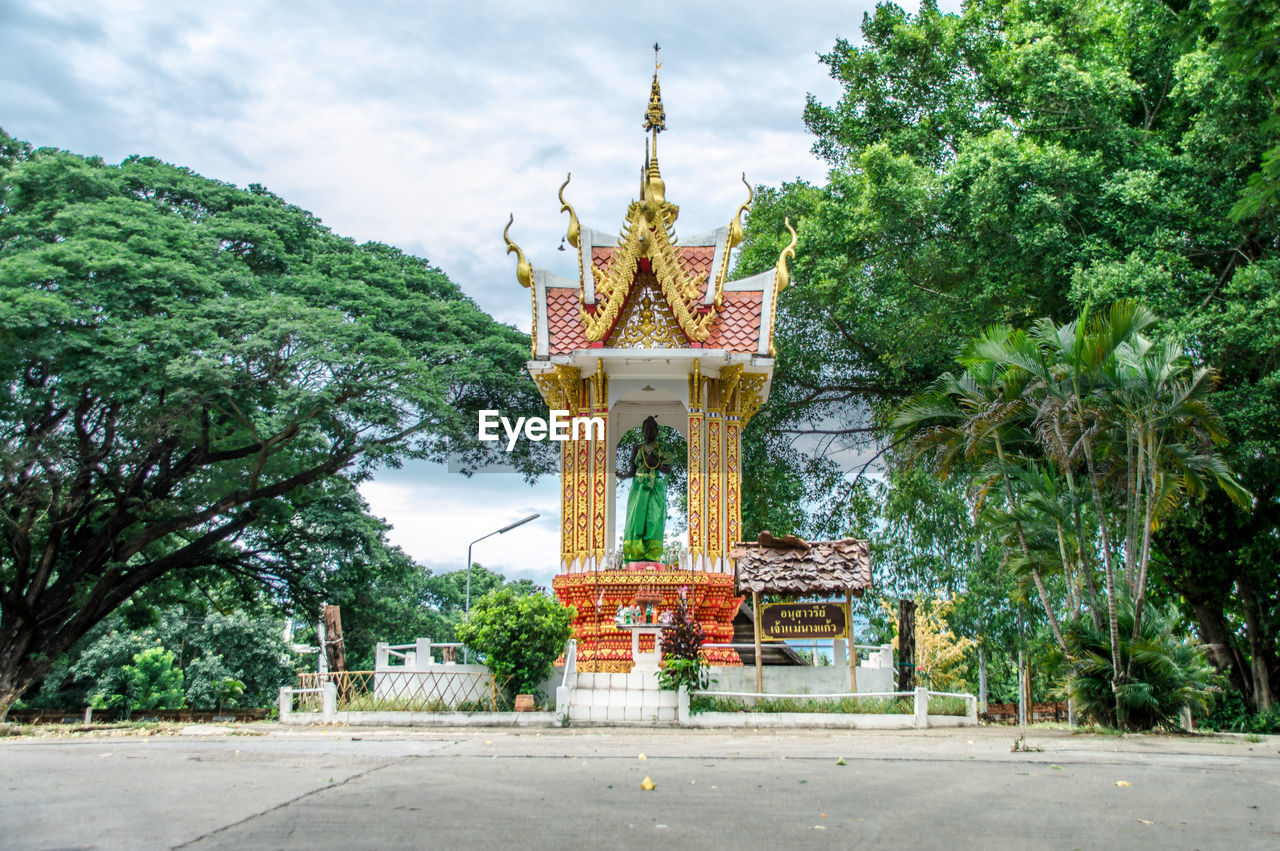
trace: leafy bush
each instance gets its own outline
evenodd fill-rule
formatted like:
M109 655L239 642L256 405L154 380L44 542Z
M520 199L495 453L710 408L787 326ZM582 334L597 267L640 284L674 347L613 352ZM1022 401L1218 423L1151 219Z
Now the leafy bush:
M677 690L684 685L690 692L707 685L707 667L701 648L704 638L704 632L687 605L686 600L680 599L673 623L662 632L663 667L658 674L659 684L663 689Z
M175 665L183 670L186 705L209 709L230 704L223 681L236 680L243 684L244 692L232 698L238 706L270 706L275 700L278 688L293 681L295 657L282 635L283 620L240 612L225 614L210 612L189 616L181 607L173 606L140 621L130 618L130 607L122 609L92 631L77 649L57 662L32 702L37 706L75 707L91 702L94 694L121 694L121 669L132 661L134 655L154 646L175 652Z
M553 664L570 636L574 610L543 594L521 595L510 587L489 592L473 606L469 621L462 623L457 630L458 638L479 655L500 682L510 677L509 686L514 694L537 694L538 685L551 674Z
M1201 729L1210 730L1249 733L1260 733L1275 734L1280 733L1280 706L1273 707L1268 713L1255 714L1243 696L1234 689L1229 689L1218 698L1212 710L1206 717L1198 719Z
M1107 630L1094 628L1091 622L1083 619L1072 624L1064 631L1072 657L1069 689L1082 716L1098 723L1125 729L1178 728L1180 710L1187 708L1198 714L1207 713L1213 702L1213 692L1217 690L1216 675L1201 647L1189 638L1174 636L1178 618L1174 608L1161 609L1152 605L1146 608L1137 640L1132 642L1134 611L1131 601L1122 599L1117 602L1120 660L1122 672L1132 662L1131 677L1113 692L1110 642ZM1116 719L1117 699L1124 717Z
M186 706L183 691L183 671L174 667L174 655L160 647L152 647L133 656L133 664L120 667L118 677L113 678L115 687L95 693L92 704L97 708L118 709L127 713L133 710L162 709L174 709Z

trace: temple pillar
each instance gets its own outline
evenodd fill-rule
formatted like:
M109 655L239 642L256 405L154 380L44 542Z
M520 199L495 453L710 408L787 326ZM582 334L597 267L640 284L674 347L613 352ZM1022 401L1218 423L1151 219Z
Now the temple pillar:
M705 510L704 473L704 427L705 423L704 404L705 396L699 361L695 360L694 369L689 375L689 395L687 449L688 475L687 491L688 501L688 524L690 558L696 563L705 551L707 543L704 522Z
M567 442L573 445L576 453L575 474L575 503L574 542L575 555L583 569L587 568L585 562L592 553L592 518L591 509L593 484L591 474L593 443L585 432L578 437ZM573 416L587 416L590 412L587 383L582 381L579 390L578 403L572 411Z
M586 556L589 498L590 448L585 440L568 440L561 443L561 555L564 572L582 570L581 560ZM549 407L559 407L570 412L571 416L579 415L582 410L585 389L579 367L556 365L554 386L547 388L551 393L546 394Z
M574 569L574 522L576 514L576 493L575 489L577 452L572 440L561 443L561 555L564 572L568 572Z
M608 377L604 373L601 361L597 359L596 372L589 380L589 386L591 407L590 415L598 418L604 422L604 439L588 441L591 451L591 490L589 550L597 565L603 563L608 546L606 517L611 500L609 496L612 492L608 486L609 476L610 444L608 440Z
M719 561L725 551L724 529L724 423L722 401L719 397L719 381L713 381L710 397L713 401L707 408L706 429L706 508L707 570L719 570Z
M722 368L720 380L725 419L724 478L725 526L725 542L726 552L741 540L741 488L742 470L741 436L743 425L741 414L741 396L739 385L742 373L742 365L733 365ZM732 572L726 558L723 568L726 572Z

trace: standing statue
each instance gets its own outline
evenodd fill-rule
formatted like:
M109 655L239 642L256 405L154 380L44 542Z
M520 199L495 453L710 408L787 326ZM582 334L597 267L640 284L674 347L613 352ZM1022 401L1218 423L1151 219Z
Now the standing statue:
M642 425L643 445L632 448L629 471L619 474L623 478L634 478L628 500L624 530L623 549L624 562L659 562L663 554L666 511L666 492L664 474L670 474L671 469L657 443L658 425L655 417L649 416Z

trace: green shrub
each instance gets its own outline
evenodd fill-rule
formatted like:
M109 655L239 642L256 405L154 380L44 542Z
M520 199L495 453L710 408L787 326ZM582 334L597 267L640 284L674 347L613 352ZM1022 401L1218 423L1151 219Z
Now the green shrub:
M707 666L701 648L704 638L703 630L691 612L685 600L681 598L672 625L662 631L663 666L657 675L661 688L668 690L678 690L682 685L692 692L707 685Z
M183 671L174 667L174 654L160 647L152 647L133 656L133 664L123 666L113 681L114 687L97 692L93 697L93 704L96 708L121 710L127 714L133 710L164 709L184 708L185 704L183 690Z
M1064 633L1072 656L1069 689L1083 718L1122 729L1178 729L1180 711L1186 708L1197 714L1207 713L1213 702L1217 678L1201 647L1188 637L1174 635L1179 618L1173 608L1146 607L1137 641L1131 641L1134 622L1133 605L1122 598L1117 604L1122 672L1132 660L1131 678L1112 691L1112 664L1109 635L1105 626L1099 630L1083 619L1068 626ZM1117 700L1123 716L1117 720Z
M508 685L513 694L537 694L539 684L551 674L553 664L572 632L571 623L576 611L543 594L518 595L512 588L502 588L485 595L473 606L469 620L457 628L457 637L479 655L500 682L510 678Z

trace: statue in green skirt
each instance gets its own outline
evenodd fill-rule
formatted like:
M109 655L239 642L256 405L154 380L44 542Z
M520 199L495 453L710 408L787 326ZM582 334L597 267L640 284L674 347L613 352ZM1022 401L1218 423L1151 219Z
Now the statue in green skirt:
M623 540L623 563L660 561L663 553L666 512L666 494L664 474L670 474L671 468L657 444L658 424L655 417L649 416L642 425L643 445L633 448L628 471L619 475L623 478L633 478L627 506Z

